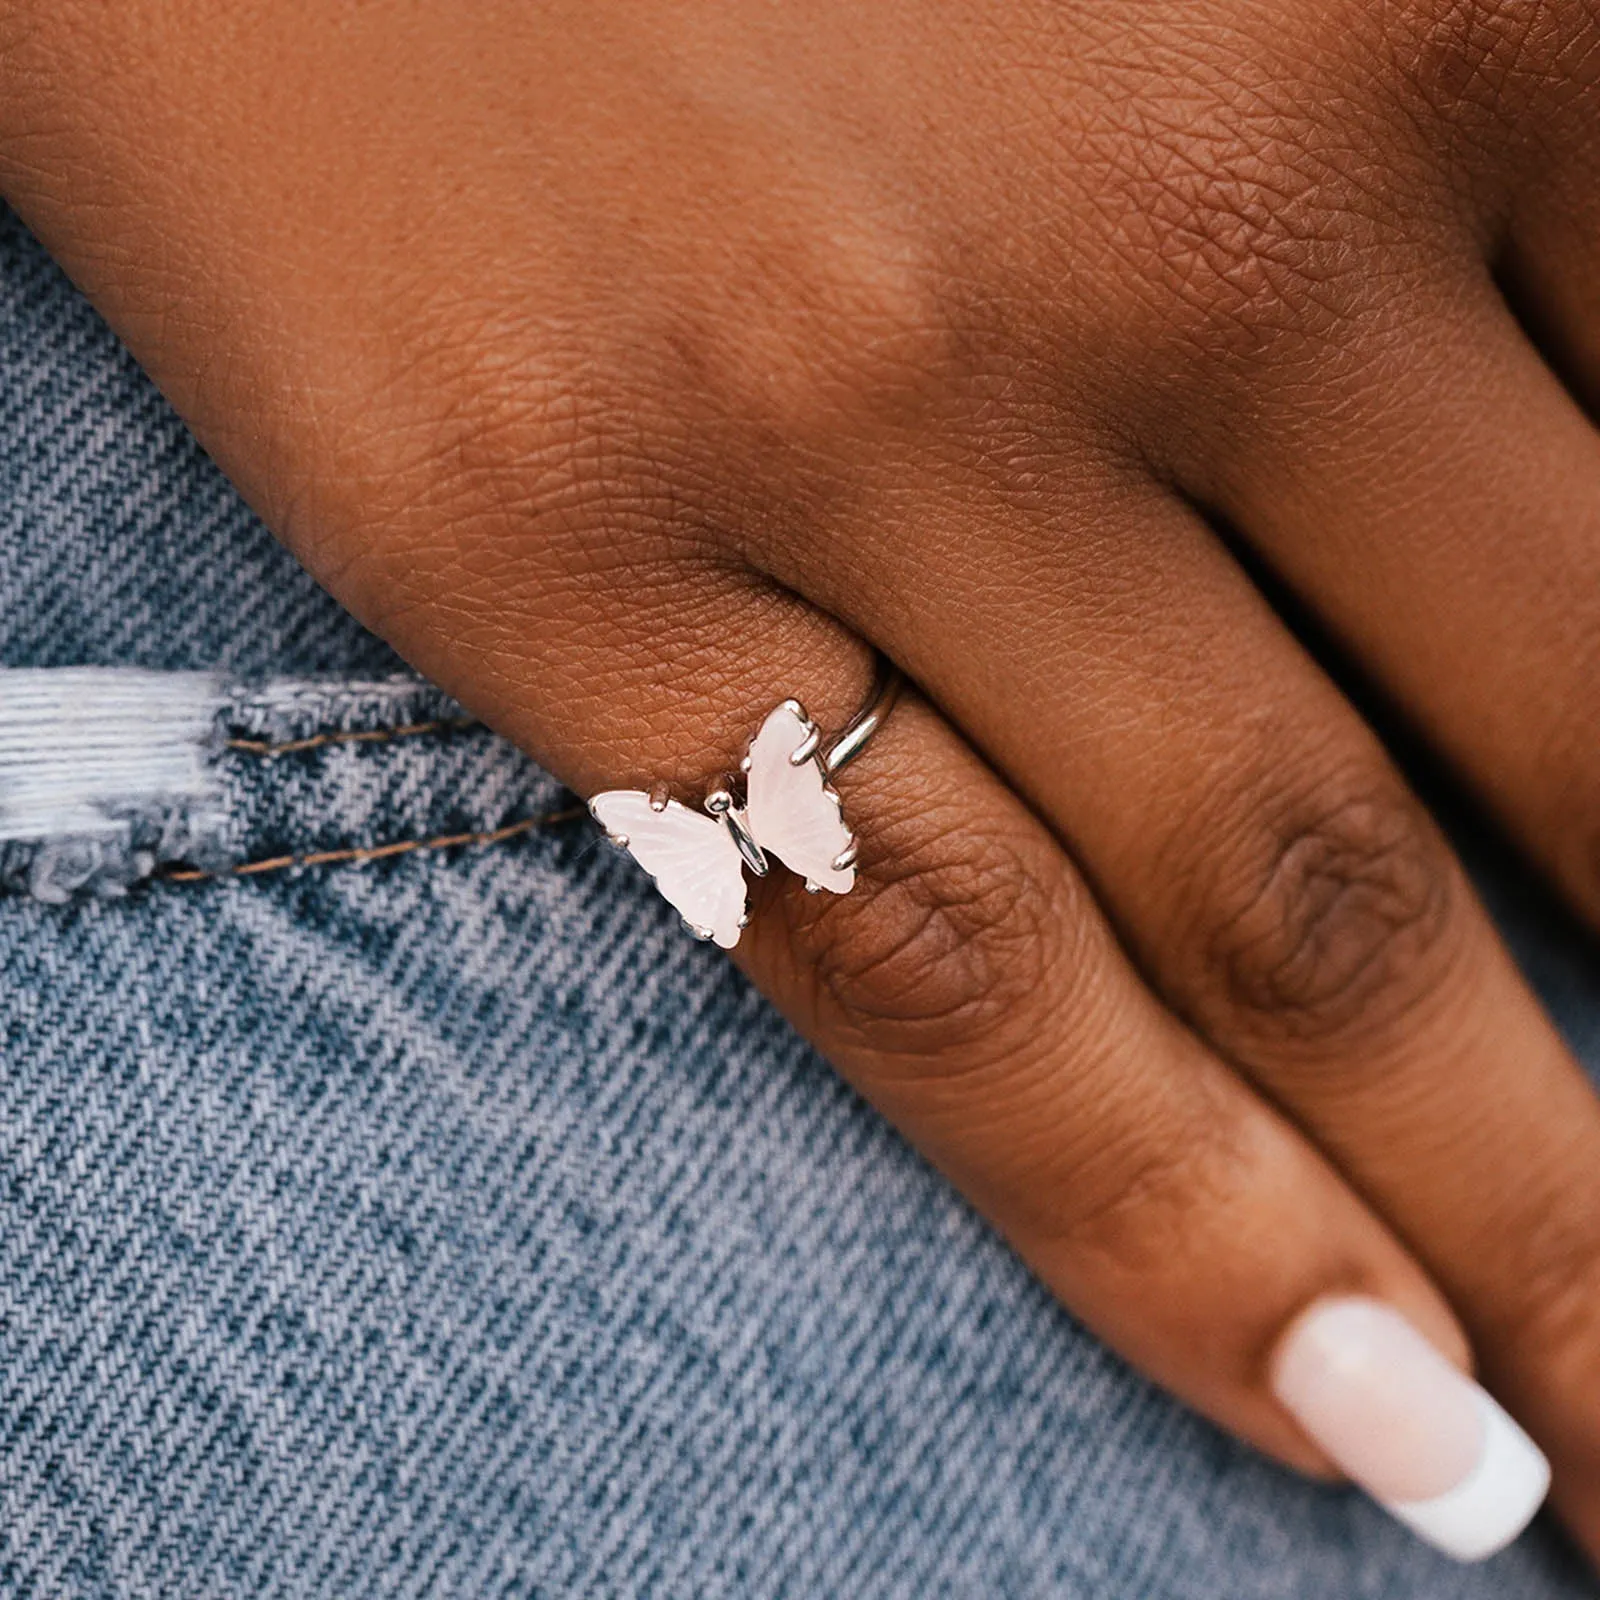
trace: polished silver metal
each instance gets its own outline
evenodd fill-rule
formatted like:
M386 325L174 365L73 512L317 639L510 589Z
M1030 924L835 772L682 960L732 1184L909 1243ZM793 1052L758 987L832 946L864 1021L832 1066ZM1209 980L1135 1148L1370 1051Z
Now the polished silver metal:
M873 687L867 702L823 754L821 759L825 771L831 777L863 751L892 711L905 681L900 670L884 656L879 655Z
M789 757L790 764L797 767L803 766L817 751L820 746L822 738L821 730L813 723L804 741ZM788 702L793 706L798 707L798 702Z
M766 877L770 870L770 863L749 829L744 811L735 798L731 779L724 778L706 794L703 804L706 811L723 822L734 842L744 863L756 877Z

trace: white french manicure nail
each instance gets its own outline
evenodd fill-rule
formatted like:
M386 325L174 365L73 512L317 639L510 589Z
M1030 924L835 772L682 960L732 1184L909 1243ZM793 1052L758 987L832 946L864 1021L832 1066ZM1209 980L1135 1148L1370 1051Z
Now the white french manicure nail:
M1400 1521L1436 1548L1461 1561L1483 1560L1514 1540L1535 1514L1549 1489L1550 1469L1542 1452L1487 1392L1451 1364L1396 1309L1370 1298L1346 1297L1318 1301L1291 1325L1274 1356L1270 1381L1278 1399L1335 1463Z

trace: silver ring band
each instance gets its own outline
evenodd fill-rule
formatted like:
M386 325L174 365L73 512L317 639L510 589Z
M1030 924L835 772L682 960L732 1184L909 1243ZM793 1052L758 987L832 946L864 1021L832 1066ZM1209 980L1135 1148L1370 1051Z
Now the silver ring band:
M892 711L903 685L903 674L886 656L878 654L874 683L867 700L861 709L829 747L823 757L824 768L831 777L863 751Z

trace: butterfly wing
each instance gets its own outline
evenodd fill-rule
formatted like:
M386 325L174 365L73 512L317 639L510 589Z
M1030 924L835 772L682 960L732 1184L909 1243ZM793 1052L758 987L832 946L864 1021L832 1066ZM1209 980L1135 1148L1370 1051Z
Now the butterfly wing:
M751 744L747 767L747 817L751 833L762 850L776 854L790 869L806 878L808 883L840 894L849 892L856 878L853 865L838 867L833 863L852 849L855 840L843 821L839 799L826 781L820 761L811 756L796 766L789 757L810 738L812 730L791 701L771 711Z
M656 811L646 793L638 791L607 791L592 799L589 809L615 843L622 844L654 880L659 891L700 937L713 939L723 949L735 946L746 919L746 894L740 853L724 823L672 800Z

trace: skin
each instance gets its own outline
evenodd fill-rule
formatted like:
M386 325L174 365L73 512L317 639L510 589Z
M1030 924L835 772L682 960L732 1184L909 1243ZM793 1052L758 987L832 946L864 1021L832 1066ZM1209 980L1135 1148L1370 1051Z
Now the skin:
M833 728L859 703L878 646L918 685L839 789L863 850L853 895L809 898L788 874L763 882L739 960L803 1031L981 1207L1061 1298L1125 1355L1220 1423L1307 1472L1327 1466L1270 1395L1266 1373L1281 1330L1324 1292L1379 1294L1488 1383L1553 1457L1559 1508L1592 1554L1600 1545L1600 1106L1513 968L1443 839L1358 713L1267 604L1239 555L1272 574L1482 797L1585 915L1600 915L1600 439L1582 406L1600 394L1600 15L1596 0L877 0L729 6L690 0L349 1L7 0L0 7L0 189L59 255L272 527L360 618L583 794L664 779L687 801L736 761L762 712L790 693Z

